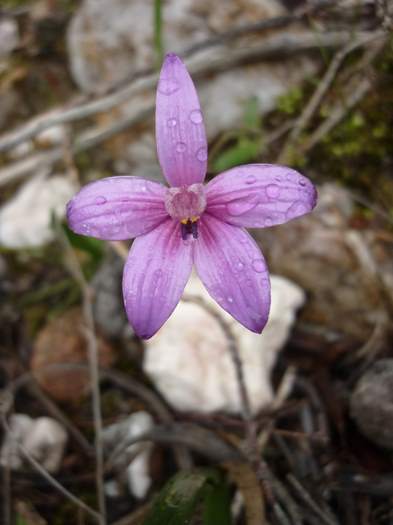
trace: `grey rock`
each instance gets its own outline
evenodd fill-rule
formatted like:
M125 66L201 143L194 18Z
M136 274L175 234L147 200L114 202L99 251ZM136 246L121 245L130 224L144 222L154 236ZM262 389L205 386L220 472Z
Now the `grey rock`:
M325 335L343 334L356 341L366 341L374 329L377 318L387 316L385 294L393 294L393 286L389 288L389 280L393 275L390 248L378 238L378 234L372 227L359 230L354 229L351 223L353 200L349 191L332 184L326 184L318 188L318 203L312 213L283 225L271 228L256 229L254 233L268 262L270 271L284 276L299 284L308 294L308 300L301 317L302 321L309 326L318 326ZM383 291L379 280L383 280L385 287Z
M113 338L122 338L126 332L128 322L124 308L122 290L122 277L124 262L117 256L111 255L102 265L93 278L92 283L95 293L95 299L93 305L94 316L98 327L105 336Z
M391 450L393 450L393 359L381 359L374 363L372 367L360 378L351 396L350 403L350 409L351 415L361 432L370 440L381 447Z
M67 42L71 72L77 84L85 91L94 92L104 89L127 78L138 70L154 67L155 61L153 13L153 3L142 0L111 0L85 0L77 11L70 24L67 36ZM217 0L213 3L209 0L171 0L166 2L163 11L163 21L165 29L165 45L167 50L178 52L219 32L225 31L235 24L246 24L262 18L277 15L282 12L282 6L275 0L244 0L240 3L236 0Z

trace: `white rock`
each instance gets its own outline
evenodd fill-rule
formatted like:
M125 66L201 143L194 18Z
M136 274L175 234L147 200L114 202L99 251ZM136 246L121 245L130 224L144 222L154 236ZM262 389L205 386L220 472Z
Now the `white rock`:
M41 417L36 419L30 432L25 436L24 445L26 449L34 459L36 459L48 472L55 473L60 467L67 441L67 433L60 423L53 419L48 417Z
M23 457L20 453L18 446L18 442L23 444L26 436L31 430L34 424L33 419L27 415L23 414L12 414L8 421L11 433L5 435L5 437L0 452L0 464L3 466L8 466L16 471L21 468L23 464Z
M113 424L107 427L103 431L103 436L104 446L109 456L117 449L122 449L126 445L128 440L139 437L153 427L153 419L149 413L141 411L134 413L126 419L118 423ZM125 453L130 454L133 458L127 468L126 472L128 487L132 495L139 499L143 499L146 495L151 485L151 479L149 471L149 462L152 448L152 444L148 442L142 442L131 445L123 450ZM107 487L108 495L120 493L112 483ZM119 462L123 461L120 455Z
M4 18L0 20L0 59L4 58L16 48L19 44L19 31L17 23L14 19L10 18Z
M238 387L233 366L227 346L227 341L217 321L202 307L194 303L182 300L170 318L155 336L146 342L143 368L160 392L175 409L183 411L240 413L241 409ZM272 294L272 302L269 320L262 334L258 335L246 329L220 308L210 297L198 278L192 275L184 294L197 295L214 307L231 326L237 340L253 412L257 412L271 403L273 396L270 375L279 351L287 340L297 310L305 301L304 292L297 285L286 279L278 276L271 276Z
M8 464L11 468L16 470L21 469L26 460L17 443L19 442L33 458L37 460L48 472L55 473L60 467L67 441L67 433L60 423L53 419L48 417L42 417L33 419L24 414L13 414L10 418L9 422L11 433L6 436L0 452L0 464L4 466Z
M0 245L11 248L36 247L51 241L54 237L54 233L51 227L51 215L54 214L61 219L65 213L65 205L77 190L76 186L66 177L59 175L48 178L43 173L35 176L21 187L14 197L0 209Z

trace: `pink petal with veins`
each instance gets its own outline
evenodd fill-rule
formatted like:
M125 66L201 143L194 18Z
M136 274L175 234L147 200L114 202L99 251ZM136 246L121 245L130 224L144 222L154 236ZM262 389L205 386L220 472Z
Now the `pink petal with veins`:
M140 178L128 176L120 176L101 179L91 183L82 188L67 205L67 219L70 228L76 233L107 240L126 240L147 233L165 220L168 216L165 207L164 200L166 188L160 184Z
M257 245L250 235L242 229L223 222L205 212L199 223L199 239L194 245L194 262L198 274L211 296L216 300L219 305L247 328L255 332L260 333L267 322L270 305L270 282L265 261Z
M266 164L251 164L233 168L217 176L206 186L207 210L210 214L228 223L244 227L266 227L281 224L310 212L316 204L317 194L315 187L308 179L292 169L286 167Z
M149 233L139 237L133 242L125 267L123 277L123 293L125 306L128 318L137 335L142 338L147 339L154 335L171 314L179 301L192 269L192 242L183 242L180 232L180 226L178 222L169 218Z
M175 54L168 54L165 59L161 71L157 90L156 103L156 137L158 157L164 175L170 185L175 186L189 185L202 182L205 177L207 165L207 144L203 119L197 94L192 80L183 62Z

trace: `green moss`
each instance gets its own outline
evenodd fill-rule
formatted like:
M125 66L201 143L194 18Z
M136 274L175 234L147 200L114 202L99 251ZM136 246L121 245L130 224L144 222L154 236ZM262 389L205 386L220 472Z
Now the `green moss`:
M279 112L284 113L288 115L293 115L298 113L301 108L302 104L304 100L304 91L302 87L296 86L283 95L278 98L277 104L277 108Z
M335 180L364 193L365 197L374 202L388 212L393 211L393 182L390 175L393 164L393 148L392 144L393 114L393 51L392 40L380 57L375 65L374 85L372 90L353 111L349 112L341 123L337 126L306 156L301 156L294 151L291 157L292 164L306 172L315 172L324 180ZM340 87L336 86L331 98L324 103L310 128L315 130L320 121L330 115L332 105L340 96Z

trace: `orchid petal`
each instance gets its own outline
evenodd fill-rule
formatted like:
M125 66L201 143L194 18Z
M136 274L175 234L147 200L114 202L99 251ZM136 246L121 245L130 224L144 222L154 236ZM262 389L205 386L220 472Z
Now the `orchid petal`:
M203 182L206 173L207 163L207 145L203 119L197 94L192 80L184 64L175 54L168 54L165 59L161 71L157 90L156 103L156 136L158 157L164 175L170 185L175 186L189 185Z
M164 221L168 216L164 203L165 187L160 184L140 178L129 176L120 176L101 179L91 183L82 188L67 205L67 217L70 228L76 233L106 240L123 240L132 238L148 232Z
M315 187L308 179L292 169L281 166L265 164L251 164L233 168L215 177L206 187L207 205L207 211L219 219L234 225L246 227L265 227L281 224L310 212L316 204L317 194Z
M250 235L242 229L223 222L205 213L199 222L199 239L194 245L194 262L199 276L210 294L220 306L246 327L255 332L260 333L267 322L270 305L270 283L265 261L257 245Z
M155 333L169 317L179 301L192 269L192 242L182 241L179 223L168 218L166 221L147 234L139 237L133 242L125 267L123 277L123 293L125 306L128 318L137 335L146 340L155 334Z

